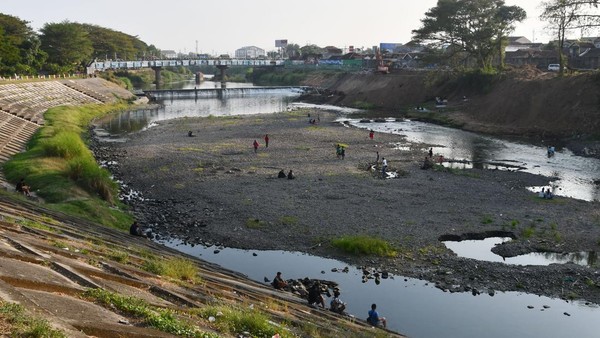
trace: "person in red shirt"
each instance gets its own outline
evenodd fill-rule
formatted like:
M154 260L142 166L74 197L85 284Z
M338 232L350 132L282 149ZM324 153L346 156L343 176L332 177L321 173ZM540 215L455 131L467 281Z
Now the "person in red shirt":
M265 147L268 147L269 142L269 138L268 134L265 134L264 141L265 139Z
M369 138L372 140L374 137L374 131L372 130L370 130L369 134Z
M255 153L256 153L259 146L259 143L255 140L254 139L253 145Z

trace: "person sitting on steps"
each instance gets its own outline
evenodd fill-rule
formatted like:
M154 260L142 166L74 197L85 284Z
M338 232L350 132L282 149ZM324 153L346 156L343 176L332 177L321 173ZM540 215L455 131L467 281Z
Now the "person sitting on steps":
M30 196L30 187L24 182L24 178L21 178L19 182L17 183L16 187L16 191L22 193L27 196Z

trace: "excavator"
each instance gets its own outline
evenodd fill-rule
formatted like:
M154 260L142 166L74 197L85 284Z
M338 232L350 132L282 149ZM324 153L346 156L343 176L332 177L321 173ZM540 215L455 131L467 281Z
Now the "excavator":
M377 70L378 73L385 74L390 74L388 66L384 64L383 59L382 57L379 49L377 49L376 52Z

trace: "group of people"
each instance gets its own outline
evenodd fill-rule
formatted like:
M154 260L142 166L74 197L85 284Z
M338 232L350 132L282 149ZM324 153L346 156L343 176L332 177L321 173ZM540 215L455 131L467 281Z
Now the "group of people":
M287 176L287 179L295 179L295 175L294 175L292 170L289 170L288 174L286 175L283 169L278 173L278 178L286 178Z
M256 139L253 141L253 145L254 151L256 154L260 145ZM265 148L268 148L269 144L269 138L268 134L265 134L264 138L265 144Z
M310 287L308 291L308 305L325 309L325 300L322 294L323 292L321 283L319 281L315 281ZM371 308L368 312L368 316L366 320L370 325L386 328L387 323L385 317L380 316L376 309L377 305L372 303ZM340 299L340 290L336 287L333 291L333 297L330 302L330 311L340 314L345 314L346 305L347 304ZM271 284L274 288L280 290L284 289L288 286L288 282L284 280L281 272L278 271Z
M542 189L538 194L539 197L541 198L548 199L552 199L554 195L553 194L551 190L551 188L542 188Z

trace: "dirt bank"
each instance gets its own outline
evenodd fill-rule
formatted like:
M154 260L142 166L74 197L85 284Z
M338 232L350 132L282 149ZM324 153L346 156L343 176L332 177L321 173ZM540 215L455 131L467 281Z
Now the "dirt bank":
M409 113L417 118L432 118L431 113L420 114L413 109L418 105L424 105L437 114L435 118L459 126L463 129L491 134L517 135L537 138L538 140L561 139L572 149L582 155L600 157L600 145L598 141L600 126L600 77L594 73L563 77L529 68L521 68L512 70L489 82L479 79L483 85L473 85L474 81L458 80L453 76L427 72L403 72L384 75L378 74L345 74L334 77L315 75L307 80L305 84L325 89L324 95L305 99L323 103L352 106L370 103L389 116L403 116ZM435 97L448 98L448 106L442 109L435 108Z
M95 151L101 158L119 162L111 170L130 187L141 192L145 200L134 199L130 202L139 219L161 237L177 236L189 243L216 243L229 247L292 250L341 259L357 265L435 281L440 288L458 291L516 290L557 297L584 299L600 304L599 270L572 264L522 267L458 258L438 241L442 235L481 236L501 231L510 233L517 240L504 245L503 252L508 256L535 251L576 252L597 250L600 237L600 209L596 203L560 198L549 200L539 199L523 187L544 184L547 178L521 173L476 170L464 172L421 170L419 166L427 145L414 144L408 149L399 149L393 145L401 139L399 135L375 134L375 140L370 140L367 132L335 123L333 114L311 111L311 117L320 114L320 125L307 124L307 110L269 115L235 117L184 119L163 122L149 130L133 135L131 140L123 144L104 145ZM330 239L357 234L385 238L399 250L397 258L356 257L342 253L330 245ZM401 172L400 178L383 180L366 168L376 159L376 151L390 162L389 170ZM345 160L335 158L335 143L348 144ZM276 179L279 169L294 170L295 180ZM256 139L262 144L265 133L270 135L269 148L261 147L254 153L252 142ZM189 128L198 136L186 137Z

